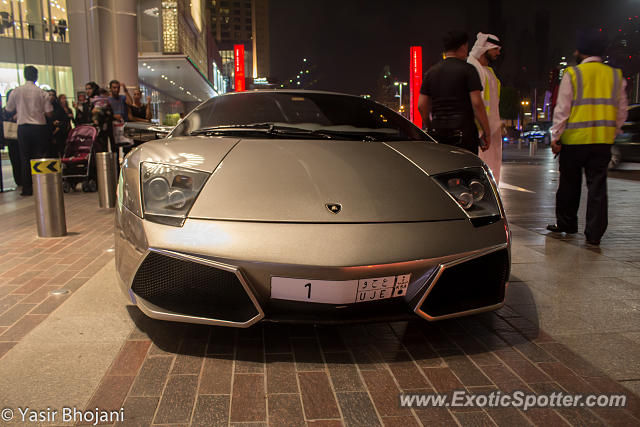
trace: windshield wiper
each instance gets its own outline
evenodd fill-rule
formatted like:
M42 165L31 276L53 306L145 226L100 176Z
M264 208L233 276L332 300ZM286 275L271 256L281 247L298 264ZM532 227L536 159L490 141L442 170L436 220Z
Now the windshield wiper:
M222 132L244 130L248 130L253 131L258 130L269 131L275 126L271 123L256 123L252 124L223 125L201 128L190 132L189 135L195 135L211 133L218 132Z
M310 136L319 136L325 139L333 139L333 136L327 134L319 133L310 130L292 126L285 126L272 123L255 123L253 124L223 125L203 128L190 132L190 135L210 134L228 132L243 132L259 131L269 135Z
M336 136L349 137L349 139L357 140L370 141L379 141L379 139L374 136L367 133L355 131L344 131L325 129L319 129L317 130L311 131L311 134L316 135L320 135L332 138L335 138Z

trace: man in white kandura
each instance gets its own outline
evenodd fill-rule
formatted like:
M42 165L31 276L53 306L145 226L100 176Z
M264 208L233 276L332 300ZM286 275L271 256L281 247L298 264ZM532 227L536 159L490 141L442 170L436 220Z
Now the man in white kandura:
M502 158L502 125L499 110L500 89L501 85L493 70L489 65L490 62L495 61L500 54L502 44L496 36L479 32L474 45L468 57L468 63L474 65L478 72L483 88L482 95L489 120L490 134L487 139L491 140L489 150L479 153L479 157L490 167L497 183L499 183Z

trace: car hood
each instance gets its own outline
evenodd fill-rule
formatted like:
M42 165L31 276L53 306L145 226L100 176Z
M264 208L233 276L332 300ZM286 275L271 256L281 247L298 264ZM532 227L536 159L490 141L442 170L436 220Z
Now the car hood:
M429 175L483 164L481 160L469 152L438 144L412 141L387 143L379 142L277 139L251 139L196 137L182 137L150 142L142 145L134 157L139 161L154 161L206 171L212 173L189 213L189 218L224 220L279 222L343 222L348 223L433 221L467 219L466 215ZM340 204L340 213L332 213L327 205Z

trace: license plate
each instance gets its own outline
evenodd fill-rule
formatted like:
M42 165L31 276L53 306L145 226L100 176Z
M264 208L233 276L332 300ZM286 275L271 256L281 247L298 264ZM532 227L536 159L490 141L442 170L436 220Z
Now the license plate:
M410 280L410 274L403 275L341 281L332 281L309 279L302 279L278 277L271 277L271 298L278 299L333 304L348 304L379 300L405 296Z

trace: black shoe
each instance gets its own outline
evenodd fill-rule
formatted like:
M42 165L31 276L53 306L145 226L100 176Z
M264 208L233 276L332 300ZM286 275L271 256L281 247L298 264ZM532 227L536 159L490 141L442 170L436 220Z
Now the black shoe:
M556 224L550 224L545 228L548 230L552 232L561 233L563 232L569 234L573 234L577 233L577 228L575 229L567 229L560 226Z
M33 192L31 191L24 191L24 190L19 194L22 196L32 196L33 194Z
M599 246L600 244L600 239L594 239L586 238L586 242L587 246Z

